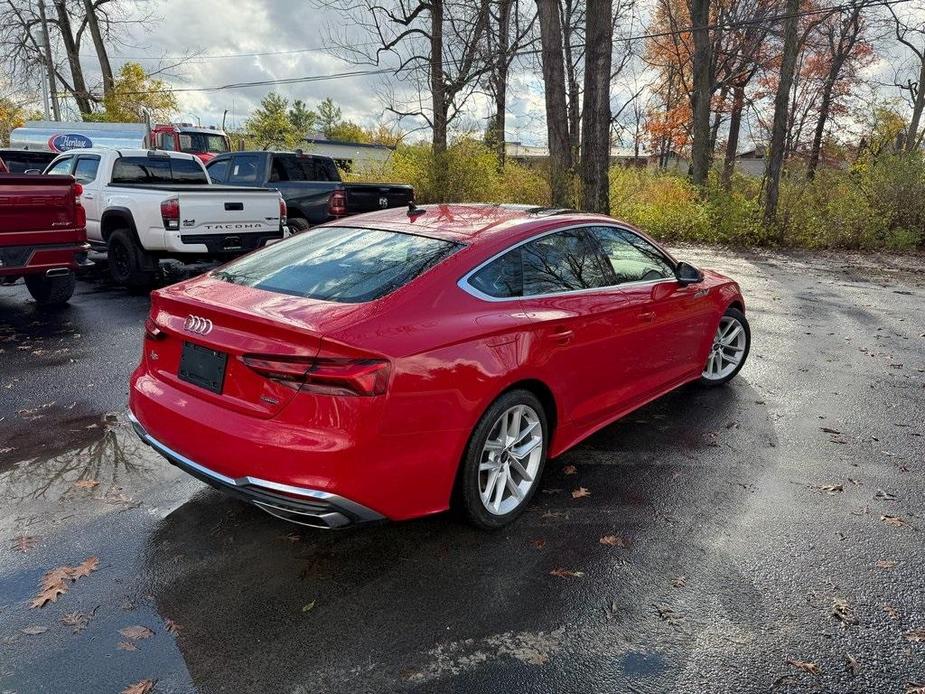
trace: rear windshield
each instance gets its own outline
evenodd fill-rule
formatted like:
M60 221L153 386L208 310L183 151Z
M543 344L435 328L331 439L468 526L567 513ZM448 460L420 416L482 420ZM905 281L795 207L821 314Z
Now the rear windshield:
M114 163L111 182L115 184L132 184L136 183L157 184L208 184L208 178L202 166L197 160L162 156L127 156L117 159Z
M312 230L244 257L214 272L214 276L229 282L294 296L344 303L357 303L375 300L404 285L457 250L462 245L442 240L395 232L357 228L331 227Z

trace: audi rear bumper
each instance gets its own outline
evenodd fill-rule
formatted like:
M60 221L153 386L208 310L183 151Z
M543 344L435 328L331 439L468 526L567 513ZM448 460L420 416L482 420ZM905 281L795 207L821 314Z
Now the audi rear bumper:
M323 529L335 529L357 524L384 521L385 517L369 508L338 495L323 491L283 484L249 476L234 478L223 475L192 460L163 444L148 433L130 410L127 416L140 439L178 468L217 489L246 501L276 517L296 524Z

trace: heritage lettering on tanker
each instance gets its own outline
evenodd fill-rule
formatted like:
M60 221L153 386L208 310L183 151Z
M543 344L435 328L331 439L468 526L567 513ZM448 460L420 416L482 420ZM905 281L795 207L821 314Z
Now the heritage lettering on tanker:
M49 138L48 143L49 149L54 152L63 152L74 149L86 148L90 148L93 144L91 139L81 134L72 133L66 134L56 134Z

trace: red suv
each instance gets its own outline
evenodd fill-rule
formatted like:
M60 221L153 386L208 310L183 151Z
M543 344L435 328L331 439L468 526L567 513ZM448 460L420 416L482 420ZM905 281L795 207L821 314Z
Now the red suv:
M741 293L733 280L677 260L637 229L608 217L554 210L486 205L441 205L370 213L331 223L253 253L198 278L153 292L141 363L131 378L130 413L140 437L180 468L279 517L312 526L337 527L360 521L409 518L444 511L455 499L479 528L500 528L522 512L537 488L546 457L559 455L601 427L686 382L723 385L740 371L749 352L750 334Z

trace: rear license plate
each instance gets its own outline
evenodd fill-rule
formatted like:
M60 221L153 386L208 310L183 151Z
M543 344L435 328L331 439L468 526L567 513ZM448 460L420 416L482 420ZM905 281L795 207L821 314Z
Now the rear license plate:
M227 354L209 349L186 341L183 346L178 375L180 379L219 394L222 390L227 361Z

